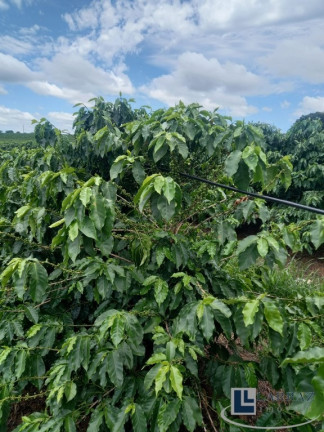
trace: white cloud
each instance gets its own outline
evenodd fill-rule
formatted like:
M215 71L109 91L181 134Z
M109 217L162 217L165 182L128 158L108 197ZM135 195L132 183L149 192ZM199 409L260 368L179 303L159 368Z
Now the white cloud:
M26 66L26 64L18 60L10 55L4 54L0 52L0 82L22 83L30 81L34 77L34 73Z
M84 8L77 11L72 14L63 14L63 18L67 23L69 27L72 31L81 30L90 28L94 28L97 26L100 13L100 3L93 2L91 7Z
M39 94L52 96L67 100L73 103L80 102L85 102L93 97L101 95L117 95L121 92L128 95L134 91L131 81L124 72L124 68L119 64L114 70L106 70L95 66L89 61L76 54L69 55L69 62L64 54L58 54L50 60L46 59L41 59L37 61L38 71L33 71L23 62L9 55L0 53L0 82L23 84L34 91Z
M0 129L4 131L7 130L21 131L30 132L35 128L31 125L31 121L35 118L31 113L5 107L6 106L0 106Z
M52 60L42 59L37 63L44 75L55 84L49 84L43 85L43 91L38 85L38 91L42 92L48 90L50 94L70 100L72 102L78 102L87 100L91 97L101 95L116 95L120 92L128 94L133 93L133 88L130 80L121 68L115 68L115 70L106 70L100 67L96 67L88 60L77 54L71 54L67 62L66 56L62 54L57 54ZM33 88L36 88L35 83L32 84Z
M60 112L49 112L46 117L55 127L61 130L67 130L68 132L72 132L72 128L73 122L75 118L72 113Z
M9 7L6 1L4 0L0 0L0 10L7 10Z
M289 101L285 100L282 102L281 101L280 107L284 109L290 108L289 107L291 104Z
M19 33L26 36L33 35L34 35L40 31L41 29L42 28L38 25L36 24L30 27L23 27L19 29Z
M301 115L308 114L314 112L324 112L324 97L311 97L307 96L303 98L303 99L299 104L298 108L294 113L295 117L300 117Z
M268 93L272 90L272 86L263 78L249 71L242 65L228 62L223 64L219 62L216 58L208 59L199 53L187 52L180 56L174 70L170 73L156 78L148 85L142 87L142 91L152 97L170 105L177 103L180 99L186 103L198 102L207 108L212 109L218 107L222 108L234 116L245 116L256 112L256 108L247 104L245 96Z
M262 110L266 112L271 112L274 110L270 107L265 106L261 108L263 109Z
M32 4L33 2L33 0L10 0L12 4L14 4L17 8L21 9L23 5L24 6L28 6Z
M324 50L319 43L315 44L313 38L305 39L298 37L278 43L277 47L267 56L260 59L260 63L266 66L268 70L280 77L295 77L314 84L324 83L324 77L323 73L324 67Z
M0 50L4 53L15 55L26 54L33 51L34 47L34 46L31 42L26 40L27 39L21 39L6 35L2 36L0 36Z
M226 2L222 0L195 0L198 15L201 26L207 30L215 29L220 30L230 30L253 26L260 27L286 22L291 22L314 18L323 13L323 5L322 0L308 0L306 4L303 0L269 0L265 1L251 0L246 0L243 2L240 0L227 0Z
M2 94L3 95L7 94L7 92L5 88L1 86L0 87L0 96Z

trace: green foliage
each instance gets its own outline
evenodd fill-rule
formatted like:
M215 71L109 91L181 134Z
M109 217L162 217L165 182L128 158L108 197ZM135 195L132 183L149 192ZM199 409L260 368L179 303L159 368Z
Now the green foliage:
M134 110L123 97L111 104L97 98L92 108L82 107L76 115L74 138L60 133L44 119L36 126L39 146L35 148L11 148L0 154L0 270L1 288L0 354L1 416L6 418L9 404L29 397L29 390L36 389L46 400L46 410L23 417L15 431L77 431L83 418L89 418L88 432L199 430L210 422L208 395L214 408L230 395L231 387L256 386L258 380L267 380L277 389L299 391L302 386L314 389L318 401L322 395L322 369L316 367L322 338L317 321L322 312L324 296L298 293L298 299L276 298L269 289L272 267L285 264L287 239L292 243L293 227L283 228L274 222L269 223L269 210L262 200L238 200L234 194L186 180L178 173L185 172L255 190L268 190L289 185L291 166L286 156L273 163L268 162L261 132L256 128L203 110L196 103L148 113L144 109ZM256 221L262 226L258 233L238 241L236 230L241 225ZM323 240L314 240L323 221L310 221L312 238L318 247ZM305 416L314 417L319 411L316 404ZM254 358L247 361L241 350Z

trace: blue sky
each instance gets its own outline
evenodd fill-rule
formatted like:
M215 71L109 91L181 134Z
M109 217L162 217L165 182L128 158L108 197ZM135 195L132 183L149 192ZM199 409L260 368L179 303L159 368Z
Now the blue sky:
M210 111L219 106L219 112L240 120L268 122L286 131L300 115L324 110L324 0L95 0L0 0L0 130L32 131L31 120L46 117L56 126L62 129L71 129L75 102L87 103L91 97L100 96L113 101L121 91L123 96L136 99L136 105L150 105L153 109L174 105L180 100L186 103L198 102Z

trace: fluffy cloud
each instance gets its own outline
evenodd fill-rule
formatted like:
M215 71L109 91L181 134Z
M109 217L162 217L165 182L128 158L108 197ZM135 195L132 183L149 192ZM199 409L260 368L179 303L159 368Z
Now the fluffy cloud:
M121 92L126 95L140 93L133 85L129 76L133 76L143 94L168 104L174 104L181 99L185 102L197 101L211 109L218 106L234 116L245 116L258 111L247 98L301 89L304 83L323 84L324 48L322 42L323 10L323 0L266 0L226 0L161 0L157 3L147 0L93 0L86 5L61 16L66 24L67 34L46 33L37 25L0 37L0 84L21 83L39 94L52 96L73 102L84 102L95 95L112 96ZM0 0L0 10L14 5L20 7L30 4L32 0ZM260 110L269 110L268 101L260 104ZM299 109L307 103L306 97Z
M33 131L34 127L31 125L31 121L35 118L32 114L15 109L8 108L4 106L0 106L0 129L4 131L7 130L15 130L13 131L19 130L20 132L24 131L29 132Z
M74 53L68 57L68 62L66 55L60 54L51 59L42 59L37 61L38 71L32 71L24 62L20 61L12 56L0 53L0 82L5 83L14 83L23 84L34 91L39 94L52 96L68 100L73 103L87 101L91 98L100 95L117 95L121 92L129 94L133 92L133 88L130 80L124 72L123 67L116 67L115 70L106 70L95 66L89 61Z
M311 38L306 39L298 37L291 40L287 40L282 42L267 56L260 59L261 63L266 66L268 70L280 77L291 77L298 78L310 83L317 84L324 83L324 77L323 73L324 67L324 49Z
M73 132L72 131L72 127L74 119L74 118L73 114L64 112L49 112L46 117L55 127L63 131Z
M34 73L26 66L26 64L21 61L10 55L4 54L0 52L0 82L15 83L21 83L30 81L34 77Z
M222 108L234 116L245 116L250 114L256 112L256 108L247 104L245 96L268 93L272 90L272 86L263 78L249 71L242 65L229 62L222 64L215 58L209 59L198 53L188 52L181 55L178 60L174 71L170 73L154 79L148 86L143 86L142 91L152 97L170 105L178 102L180 99L187 103L194 101L198 102L210 109L218 107Z
M308 114L312 112L324 112L324 97L311 97L307 96L303 98L303 99L299 104L298 109L294 112L295 117L300 117L301 115Z
M4 36L0 36L0 48L3 53L14 55L26 54L33 51L34 47L34 45L29 41L25 39L27 38L16 38L11 36L5 35Z
M30 122L34 119L40 119L43 115L26 112L0 105L0 130L4 131L8 130L31 132L34 130L34 125ZM61 130L72 132L72 127L74 119L73 114L64 112L50 112L44 115L54 126Z
M323 7L322 0L308 0L307 3L301 1L287 0L268 0L268 2L252 0L246 0L243 2L240 0L228 0L225 2L222 0L195 0L198 15L201 26L208 31L214 29L230 30L247 27L255 26L260 27L281 23L298 21L317 17L319 13L322 13Z
M123 71L119 69L117 74L114 70L104 70L103 68L94 66L90 61L77 54L72 54L68 56L68 62L66 55L61 54L57 54L53 59L49 60L45 59L41 60L38 64L43 73L56 83L72 90L76 90L91 94L118 94L120 91L124 93L133 93L132 85L128 77Z

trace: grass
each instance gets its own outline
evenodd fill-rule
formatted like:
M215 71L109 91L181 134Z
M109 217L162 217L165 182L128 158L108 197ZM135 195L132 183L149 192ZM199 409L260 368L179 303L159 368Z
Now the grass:
M320 276L314 271L310 271L311 263L307 264L301 260L292 258L284 269L275 268L269 271L264 278L264 284L267 291L273 295L280 297L291 298L295 298L298 294L305 296L324 295L324 278Z

